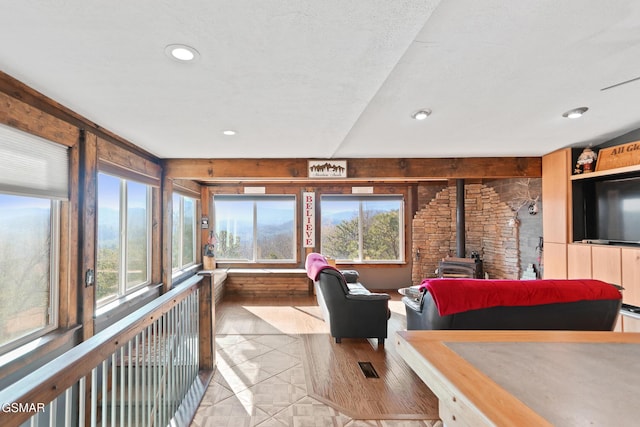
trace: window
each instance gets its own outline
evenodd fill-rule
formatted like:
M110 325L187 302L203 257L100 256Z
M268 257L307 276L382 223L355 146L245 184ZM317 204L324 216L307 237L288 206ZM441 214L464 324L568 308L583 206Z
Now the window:
M0 288L0 346L32 336L34 332L56 327L58 254L59 216L59 202L40 198L0 194Z
M338 260L356 262L401 262L403 258L403 200L401 196L370 196L332 195L321 197L321 252Z
M215 195L214 200L216 243L216 259L233 262L294 262L296 255L296 201L295 196L284 195L280 196L264 195L260 196L252 195Z
M96 270L96 300L98 306L122 296L142 286L150 283L151 229L151 186L103 173L98 173L97 259Z
M57 327L59 271L60 201L68 199L68 151L66 147L0 124L0 290L0 353L4 353L46 333Z
M179 270L194 264L196 260L196 200L192 198L177 194L173 194L173 219L172 242L172 264L173 270Z

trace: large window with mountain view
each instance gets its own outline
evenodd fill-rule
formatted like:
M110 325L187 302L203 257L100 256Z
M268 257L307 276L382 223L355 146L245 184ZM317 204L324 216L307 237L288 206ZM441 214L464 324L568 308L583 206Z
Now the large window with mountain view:
M215 254L217 260L228 262L294 262L296 257L296 199L294 195L214 195L215 230L216 234Z
M97 227L96 301L100 305L118 298L150 282L151 230L151 186L104 173L98 173L98 181L97 202L98 206Z
M370 263L399 262L403 261L403 210L404 204L402 196L356 195L323 195L321 199L321 253L341 261Z
M172 242L172 266L173 270L179 270L194 264L196 260L196 200L189 197L174 193L172 200L173 209Z
M59 202L49 199L5 194L0 194L0 288L0 347L29 336L50 326L54 326L56 313L57 285L57 247L59 231L58 220Z
M69 184L69 159L67 147L38 137L0 123L0 351L0 355L56 329L58 318L59 273L60 269L61 201L68 200Z

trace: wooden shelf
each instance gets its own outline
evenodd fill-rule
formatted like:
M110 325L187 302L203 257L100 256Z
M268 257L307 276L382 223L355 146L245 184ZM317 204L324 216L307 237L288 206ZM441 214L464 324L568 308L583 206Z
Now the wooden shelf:
M624 167L606 170L598 171L587 173L572 175L570 178L572 181L577 180L587 179L620 174L635 172L640 172L640 165L633 165Z

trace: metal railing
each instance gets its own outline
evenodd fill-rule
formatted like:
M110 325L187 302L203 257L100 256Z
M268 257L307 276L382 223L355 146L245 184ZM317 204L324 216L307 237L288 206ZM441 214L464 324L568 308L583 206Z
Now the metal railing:
M100 426L104 427L185 425L195 412L208 380L201 376L201 370L212 372L212 326L199 324L212 320L210 279L196 276L63 354L0 392L0 426Z

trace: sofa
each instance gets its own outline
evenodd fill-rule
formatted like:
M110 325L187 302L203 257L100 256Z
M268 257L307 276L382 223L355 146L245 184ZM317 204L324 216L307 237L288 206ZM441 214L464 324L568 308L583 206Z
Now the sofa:
M377 338L379 345L384 345L384 341L387 337L387 324L390 314L388 303L390 296L385 293L374 293L369 291L359 281L359 276L356 270L341 271L328 264L325 257L317 253L311 253L306 257L305 267L308 277L313 280L317 300L323 314L324 320L329 324L331 336L335 338L335 343L341 343L342 338Z
M622 302L621 287L596 280L494 280L472 279L426 279L418 286L405 289L402 300L406 310L408 330L437 330L448 329L471 330L579 330L610 331L614 328Z

